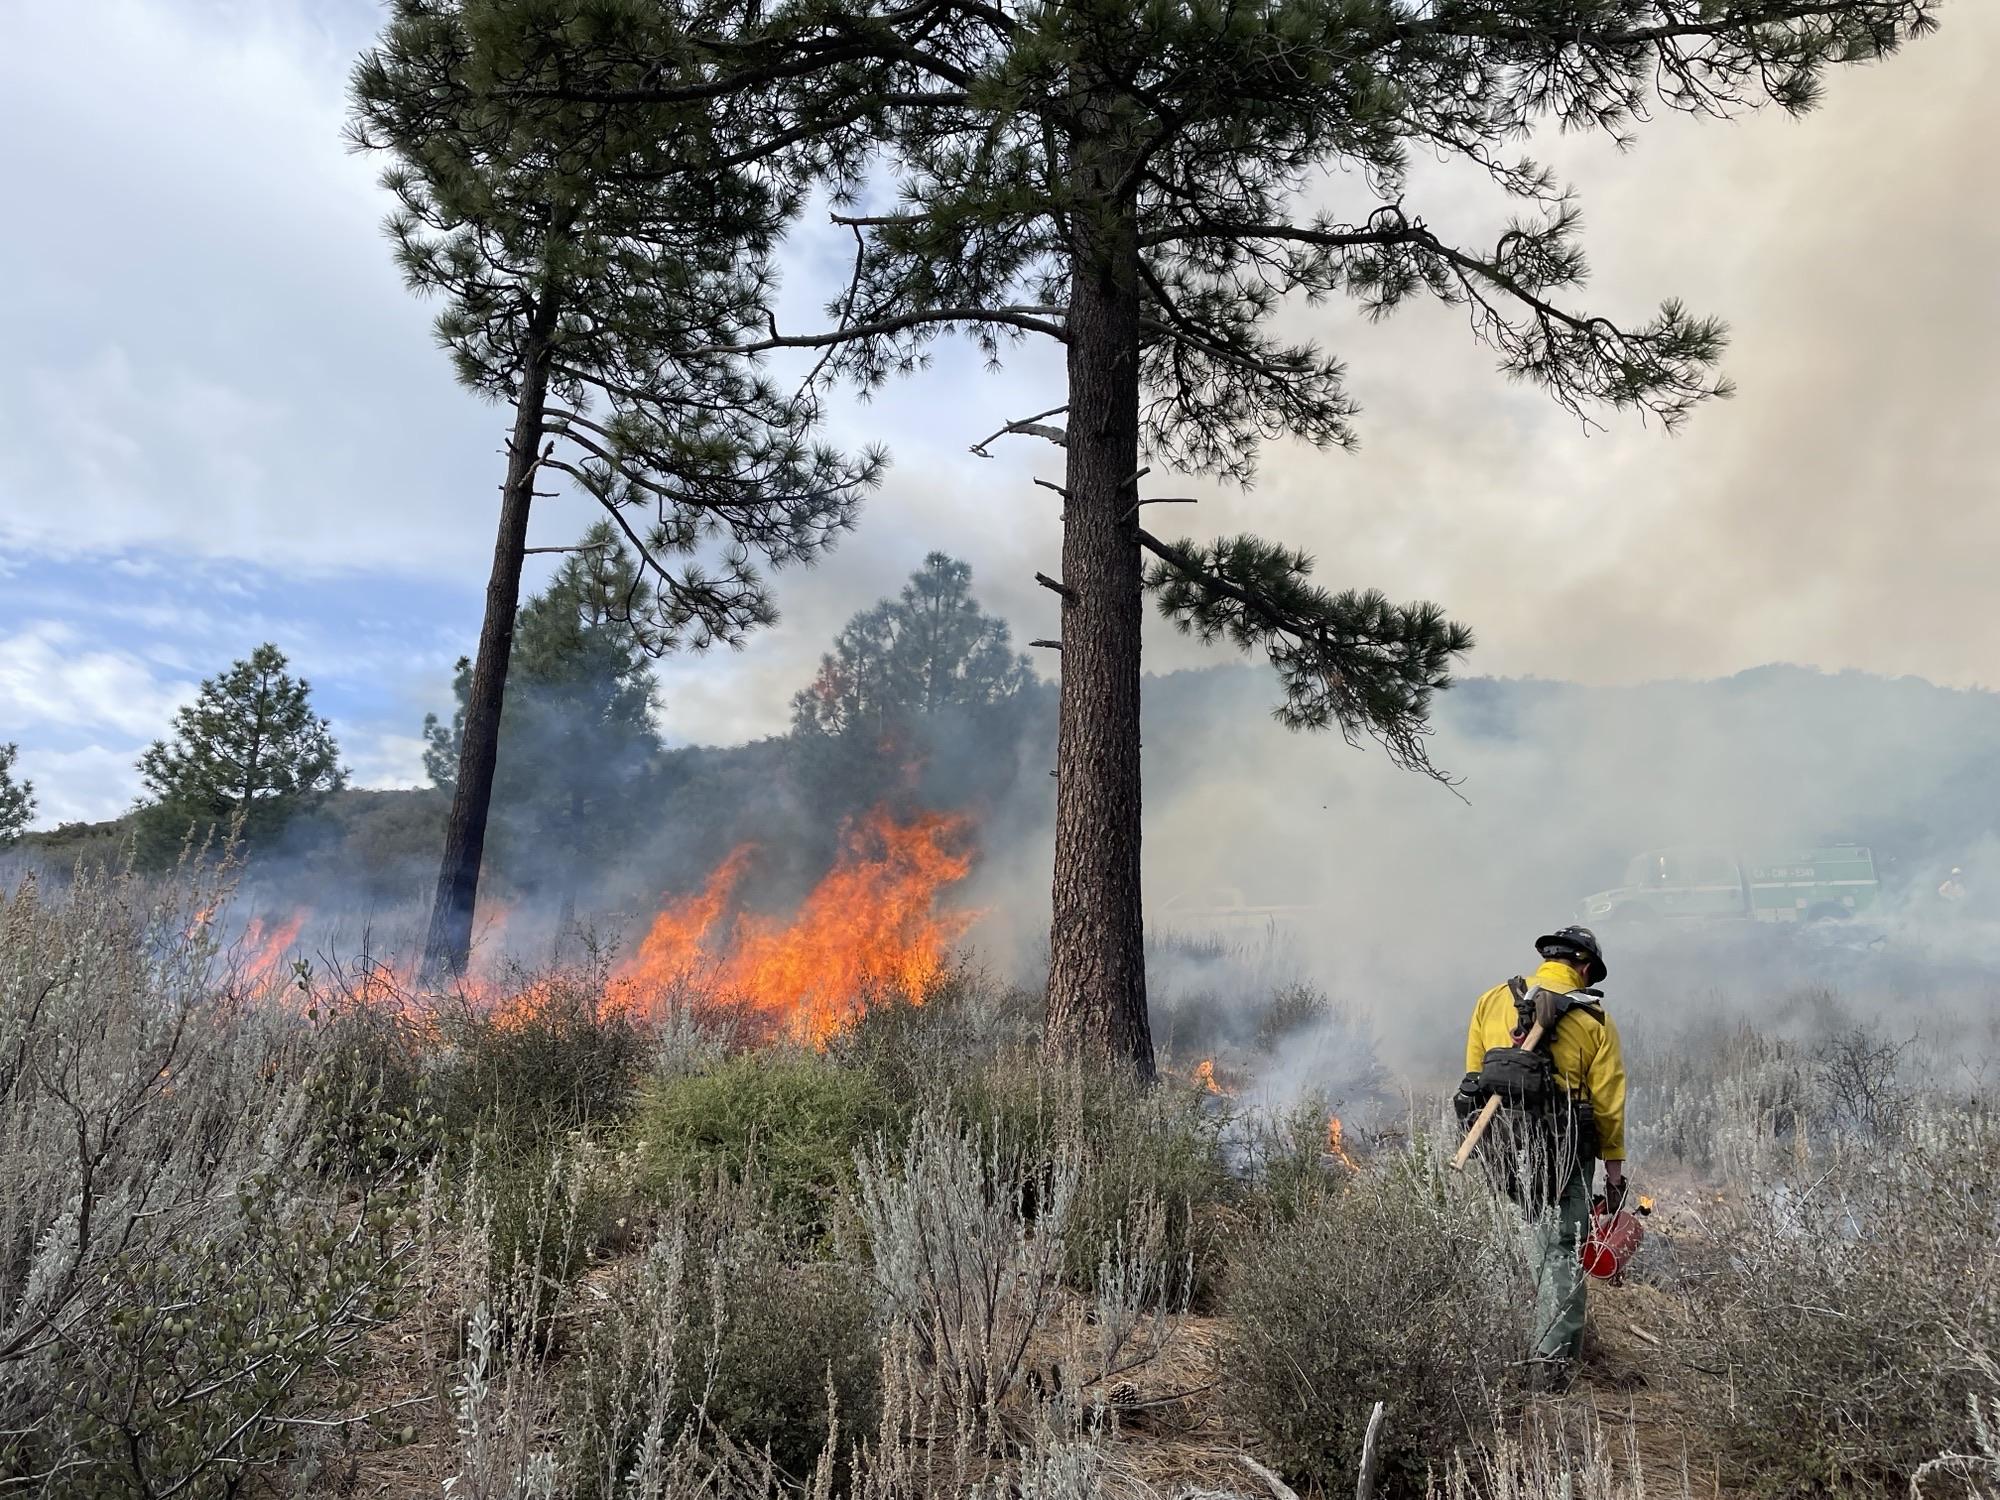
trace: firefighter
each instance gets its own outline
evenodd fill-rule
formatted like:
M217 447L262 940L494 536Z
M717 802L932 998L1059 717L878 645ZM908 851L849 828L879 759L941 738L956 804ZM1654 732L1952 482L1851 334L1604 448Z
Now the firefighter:
M1585 1282L1579 1256L1591 1213L1591 1186L1597 1158L1605 1164L1604 1212L1615 1212L1624 1198L1626 1077L1617 1030L1594 988L1608 973L1597 938L1588 928L1571 926L1538 938L1534 946L1542 961L1532 974L1498 985L1478 998L1467 1035L1465 1092L1476 1102L1493 1088L1479 1083L1494 1051L1512 1049L1516 1059L1532 1020L1540 1020L1545 1030L1535 1052L1545 1054L1559 1106L1536 1117L1583 1122L1567 1141L1552 1138L1547 1144L1553 1166L1545 1190L1516 1193L1531 1220L1536 1279L1536 1351L1544 1383L1558 1386L1566 1380L1579 1353L1585 1318Z

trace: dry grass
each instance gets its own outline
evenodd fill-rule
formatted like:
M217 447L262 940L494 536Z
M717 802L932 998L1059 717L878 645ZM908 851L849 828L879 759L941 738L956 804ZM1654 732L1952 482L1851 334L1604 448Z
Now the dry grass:
M59 898L8 897L0 994L0 1347L25 1328L31 1352L0 1353L0 1406L14 1431L0 1494L41 1489L27 1461L60 1462L69 1493L137 1493L105 1453L118 1428L111 1379L133 1381L155 1491L528 1500L609 1493L719 1500L908 1500L934 1495L1139 1500L1273 1493L1244 1459L1286 1464L1304 1495L1351 1492L1353 1442L1299 1465L1246 1389L1277 1393L1297 1371L1346 1423L1383 1398L1394 1448L1381 1499L1580 1500L1918 1490L1923 1500L1980 1495L2000 1473L2000 1266L1990 1252L2000 1130L1909 1074L1907 1048L1849 1030L1821 1049L1776 1045L1737 1028L1690 1041L1671 1069L1650 1183L1661 1203L1628 1283L1593 1289L1583 1378L1563 1397L1526 1399L1495 1378L1514 1336L1496 1323L1521 1294L1515 1222L1447 1173L1420 1129L1351 1170L1307 1150L1228 1158L1206 1102L1117 1090L1032 1060L1018 1002L965 990L936 1008L888 1015L811 1068L835 1091L888 1102L840 1135L777 1087L731 1131L682 1130L676 1168L630 1190L647 1140L646 1083L694 1098L797 1060L740 1056L709 1032L597 1033L585 1002L533 1034L466 1023L447 1058L397 1030L371 1031L301 977L283 997L248 987L209 940L216 890L84 881ZM179 1374L140 1333L194 1295L244 1308L237 1342L209 1350L256 1439L236 1449L174 1426ZM833 1441L769 1462L756 1411L819 1409L828 1328L877 1373L832 1404ZM1218 1312L1206 1289L1276 1265L1285 1245L1303 1298L1282 1318ZM785 1133L810 1146L810 1215L766 1167ZM254 1373L285 1329L318 1341L269 1388ZM360 1277L373 1299L344 1319L294 1317ZM313 1262L270 1226L317 1226L347 1247ZM833 1282L853 1290L866 1318L840 1312L785 1300ZM97 1235L153 1202L170 1210L130 1224L122 1259ZM79 1158L72 1101L101 1126ZM591 1062L587 1096L559 1075L573 1058ZM757 1274L721 1276L724 1239Z
M463 1351L464 1329L460 1295L451 1288L464 1259L458 1246L436 1245L428 1253L423 1274L430 1294L412 1300L394 1320L370 1334L367 1347L367 1378L359 1396L364 1405L396 1410L402 1422L394 1441L345 1440L299 1447L272 1490L373 1500L414 1500L418 1496L439 1496L458 1467L458 1436L452 1409L449 1375Z

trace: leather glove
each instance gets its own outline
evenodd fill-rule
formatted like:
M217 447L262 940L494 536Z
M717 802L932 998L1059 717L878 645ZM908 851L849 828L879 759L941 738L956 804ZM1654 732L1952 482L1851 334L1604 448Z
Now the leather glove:
M1541 1026L1544 1036L1552 1034L1561 1015L1560 996L1546 989L1541 989L1535 994L1532 1024Z
M1602 1192L1597 1201L1606 1216L1615 1215L1621 1207L1627 1195L1627 1184L1622 1180L1615 1182L1607 1181Z

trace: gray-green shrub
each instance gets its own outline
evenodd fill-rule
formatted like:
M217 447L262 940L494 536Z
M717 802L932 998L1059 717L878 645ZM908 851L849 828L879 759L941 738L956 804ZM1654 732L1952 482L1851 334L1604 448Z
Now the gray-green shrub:
M837 1061L866 1070L904 1115L965 1089L966 1083L998 1059L1031 1051L1039 1041L1043 1000L1039 993L1000 984L978 972L955 968L938 977L920 1005L893 994L880 997L863 1011L851 1028L834 1039L829 1052Z
M1079 1177L1069 1209L1067 1277L1078 1289L1091 1286L1101 1247L1131 1233L1141 1215L1155 1208L1163 1215L1172 1295L1204 1306L1216 1290L1230 1233L1247 1191L1227 1167L1220 1138L1228 1116L1203 1089L1169 1079L1150 1089L1119 1068L1047 1063L1037 1054L1015 1054L996 1062L966 1085L952 1104L963 1120L992 1123L1011 1148L1045 1164L1074 1160Z
M249 1471L272 1463L314 1396L307 1382L354 1377L366 1334L391 1315L417 1239L418 1186L409 1169L416 1120L316 1065L314 1032L280 995L229 973L213 934L232 872L226 863L207 870L188 863L163 884L84 871L57 897L45 899L31 880L0 899L0 1196L0 1480L56 1495L232 1494ZM337 1095L360 1170L351 1184L327 1180L328 1144L317 1128Z
M1511 1206L1469 1180L1449 1177L1429 1152L1418 1147L1384 1166L1337 1182L1291 1217L1275 1219L1240 1244L1227 1273L1223 1305L1233 1321L1224 1396L1259 1435L1262 1453L1290 1478L1332 1489L1353 1483L1368 1415L1377 1399L1389 1403L1382 1454L1384 1479L1395 1493L1421 1489L1426 1467L1485 1426L1513 1371L1531 1352L1519 1223Z
M714 1365L703 1390L689 1389L682 1399L701 1402L704 1419L736 1445L768 1454L781 1470L800 1480L810 1474L832 1436L833 1412L849 1429L866 1430L878 1415L878 1310L864 1269L844 1260L803 1257L778 1225L752 1224L707 1231L698 1242L694 1331L698 1343L714 1349Z
M868 1073L815 1053L770 1049L740 1055L707 1072L652 1080L644 1089L632 1126L643 1183L654 1196L667 1200L719 1172L737 1184L754 1178L769 1191L778 1210L803 1234L823 1234L830 1228L837 1199L853 1179L853 1152L883 1131L900 1128L900 1111Z
M1841 1141L1800 1153L1787 1172L1710 1211L1708 1236L1686 1236L1678 1247L1679 1293L1687 1317L1678 1352L1689 1374L1685 1392L1741 1484L1767 1493L1877 1493L1905 1489L1924 1462L1956 1447L1977 1399L1991 1396L1993 1363L2000 1347L2000 1123L1972 1112L1934 1108L1911 1110L1899 1137L1867 1143Z
M740 1463L766 1481L811 1475L835 1434L834 1420L866 1426L875 1420L878 1364L876 1303L861 1267L802 1253L763 1195L718 1181L675 1202L644 1249L551 1303L523 1261L476 1308L469 1335L471 1372L461 1427L467 1436L464 1476L495 1482L533 1470L566 1496L605 1497L658 1493L697 1469ZM517 1434L547 1432L543 1447ZM544 1354L559 1345L563 1356L552 1365Z

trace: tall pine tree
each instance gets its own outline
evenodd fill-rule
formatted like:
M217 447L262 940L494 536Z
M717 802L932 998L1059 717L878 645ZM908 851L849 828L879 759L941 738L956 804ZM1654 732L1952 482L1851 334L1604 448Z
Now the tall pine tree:
M984 709L1013 697L1033 680L1028 660L1011 648L1008 623L983 611L972 595L970 565L934 551L896 597L855 614L841 630L812 683L793 697L793 729L800 735L892 739L911 721L951 711Z
M983 611L972 593L972 569L963 562L934 551L898 593L849 618L810 683L794 696L790 755L813 805L835 819L857 815L880 803L910 796L967 805L997 794L1015 776L1019 743L1031 729L1034 676L1026 658L1012 648L1008 623Z
M651 716L656 685L650 658L632 624L650 608L647 584L611 524L600 521L565 559L551 582L518 611L511 681L502 718L495 786L497 846L489 846L489 863L505 867L516 884L546 886L559 891L565 913L573 909L578 884L592 867L610 857L639 825L632 812L644 793L662 745ZM473 664L461 657L454 683L457 706L448 726L433 714L425 720L425 765L433 784L452 792L460 763Z
M1545 123L1625 137L1663 108L1718 117L1769 104L1797 113L1815 102L1827 66L1880 58L1934 24L1935 0L1270 0L1249 5L1182 0L782 0L749 33L682 40L632 97L649 104L716 95L726 83L762 99L785 95L783 142L809 136L843 203L865 194L874 162L886 158L901 200L886 212L842 217L858 243L855 275L824 333L768 336L744 348L814 347L866 387L921 365L932 339L958 330L990 356L1032 334L1063 345L1069 378L1065 405L1017 427L1047 430L1064 445L1060 739L1048 1037L1061 1051L1109 1051L1151 1071L1141 940L1139 733L1140 627L1145 592L1186 630L1266 652L1278 672L1284 722L1378 739L1399 762L1424 770L1427 710L1471 636L1432 606L1316 587L1304 555L1251 535L1203 543L1157 537L1144 524L1146 462L1248 481L1262 440L1283 433L1329 448L1353 443L1355 410L1336 356L1272 329L1280 306L1343 294L1378 318L1425 294L1459 307L1509 375L1536 383L1568 409L1633 409L1673 426L1725 385L1715 373L1724 331L1670 301L1636 324L1578 311L1564 300L1585 279L1576 208L1567 190L1514 146ZM1414 199L1409 160L1442 157L1491 180L1519 209L1485 246L1457 242L1432 226ZM1333 189L1364 206L1347 216L1312 211Z
M152 801L142 804L139 835L142 853L155 860L170 853L193 830L197 838L228 828L240 817L246 837L267 837L347 783L329 722L313 713L309 682L289 676L287 657L267 642L217 676L203 681L194 702L177 712L172 735L147 747L136 767Z
M32 819L36 805L33 782L24 779L16 781L13 774L18 754L18 745L13 743L0 744L0 846L17 839Z
M772 244L797 202L772 176L728 164L732 112L704 101L634 102L660 51L681 34L686 18L658 0L395 0L387 27L353 72L352 143L394 157L383 179L399 205L387 226L408 285L446 303L436 328L463 385L513 409L496 539L424 964L433 976L463 971L488 823L531 508L538 476L566 475L618 528L648 589L643 630L654 649L732 644L776 614L751 554L779 563L812 557L852 522L860 496L880 472L878 454L853 460L807 442L808 409L731 351L768 323ZM606 102L575 102L558 92L585 91Z

